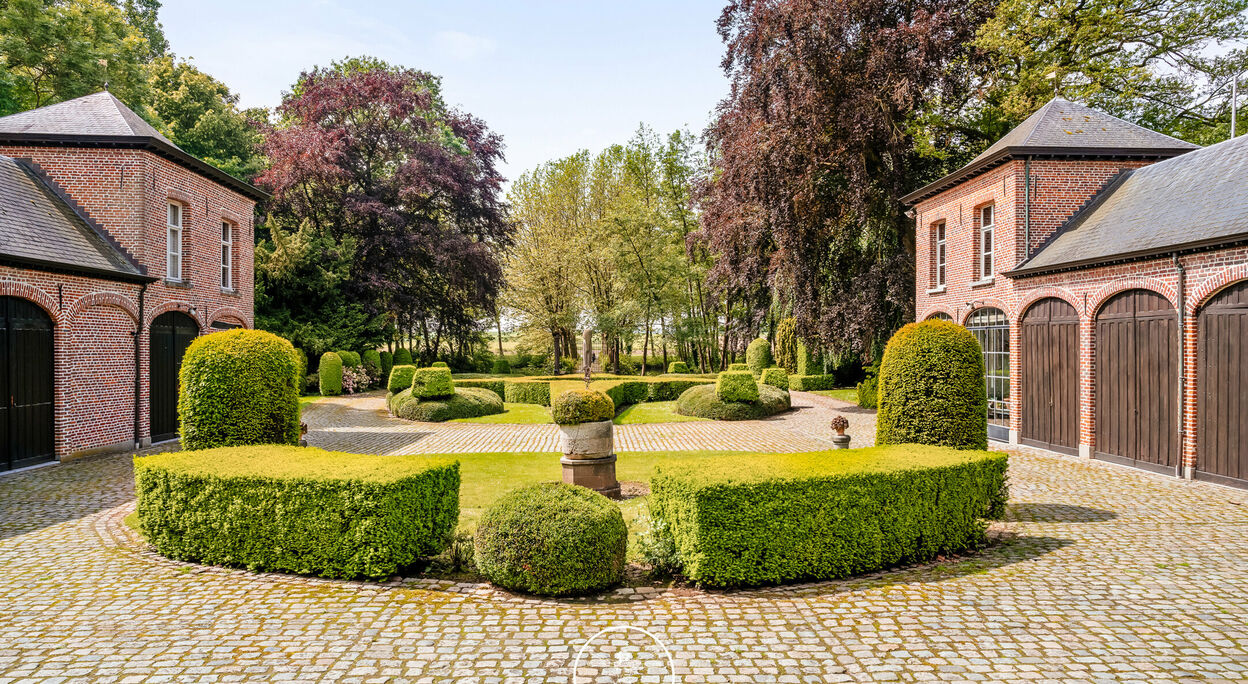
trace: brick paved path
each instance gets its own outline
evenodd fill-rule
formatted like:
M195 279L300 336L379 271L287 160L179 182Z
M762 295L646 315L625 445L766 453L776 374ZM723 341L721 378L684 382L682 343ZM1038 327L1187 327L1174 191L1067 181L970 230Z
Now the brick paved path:
M1201 483L1188 483L1072 458L1017 454L1010 465L1013 498L1001 543L974 558L847 581L717 595L687 590L622 591L602 601L566 602L513 598L476 586L410 581L385 585L313 580L184 565L143 552L120 519L133 507L129 457L102 458L0 477L0 683L78 681L172 682L279 681L568 683L570 666L583 642L605 627L631 625L651 631L670 649L682 682L967 681L1248 681L1248 494ZM603 667L604 676L576 681L640 681L606 676L615 663L632 676L657 648L639 633L615 633L594 642L589 661ZM609 648L637 657L630 660L595 660ZM658 684L662 670L642 668Z

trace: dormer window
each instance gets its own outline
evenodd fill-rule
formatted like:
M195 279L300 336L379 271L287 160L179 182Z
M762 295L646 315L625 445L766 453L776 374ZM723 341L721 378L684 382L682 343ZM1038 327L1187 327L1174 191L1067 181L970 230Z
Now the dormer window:
M179 204L171 202L167 204L167 263L166 278L170 280L182 280L182 221L183 207Z
M220 285L223 290L232 290L232 227L230 223L223 221L221 225L221 281Z
M981 279L987 279L992 277L994 272L994 205L988 205L979 209L980 237L980 254L979 275Z

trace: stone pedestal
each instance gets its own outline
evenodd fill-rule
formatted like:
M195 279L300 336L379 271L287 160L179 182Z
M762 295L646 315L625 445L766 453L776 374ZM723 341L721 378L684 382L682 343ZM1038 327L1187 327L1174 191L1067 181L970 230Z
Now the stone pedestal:
M851 437L848 435L833 435L832 437L833 449L846 449L850 448L850 443Z
M561 458L563 482L589 488L612 498L620 497L620 488L615 471L616 457L613 452L613 423L609 420L559 427L561 452L565 455Z

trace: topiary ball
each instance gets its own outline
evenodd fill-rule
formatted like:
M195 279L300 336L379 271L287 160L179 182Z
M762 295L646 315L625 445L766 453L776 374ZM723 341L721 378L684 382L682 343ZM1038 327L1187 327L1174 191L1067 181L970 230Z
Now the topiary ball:
M715 392L718 399L725 402L756 402L759 398L758 384L753 374L747 370L737 371L729 371L721 372L717 377L715 388Z
M987 405L984 367L981 348L973 334L961 326L948 321L928 320L903 326L887 343L878 378L877 445L911 443L983 450L987 448Z
M761 377L761 383L787 390L789 387L789 382L788 375L784 368L778 367L771 367L764 370Z
M318 367L319 391L322 396L336 396L342 394L342 377L343 363L341 357L335 352L325 352L321 357Z
M506 589L544 596L566 596L587 594L614 586L623 580L628 533L619 506L604 496L586 488L560 483L542 483L515 490L501 497L487 510L476 529L474 541L476 566L491 582Z
M411 388L413 383L413 378L417 368L413 365L395 365L391 370L388 380L387 387L389 392L395 394Z
M756 375L761 374L764 369L773 365L770 343L765 339L759 338L750 342L747 348L746 357L747 365L750 371Z
M613 419L615 412L615 405L611 397L600 391L588 389L575 389L562 392L551 402L551 414L555 423L561 425L572 425Z
M443 367L416 368L412 381L412 395L420 399L449 397L454 394L454 386L450 369Z
M262 444L298 444L300 433L300 411L298 403L301 379L298 355L291 343L271 333L256 330L234 329L196 338L186 351L180 370L178 407L181 445L184 450Z

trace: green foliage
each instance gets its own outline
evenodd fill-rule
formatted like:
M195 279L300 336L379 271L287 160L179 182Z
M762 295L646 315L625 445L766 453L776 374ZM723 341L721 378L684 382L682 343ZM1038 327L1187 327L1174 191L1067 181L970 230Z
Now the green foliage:
M347 368L356 368L362 365L361 355L357 352L349 351L337 351L337 353L343 362L343 366Z
M796 362L797 366L796 373L799 375L817 375L822 374L822 365L818 363L814 354L807 348L805 344L799 341L797 344Z
M407 389L411 389L417 368L413 365L394 365L388 377L387 385L389 393L397 393Z
M611 420L615 416L616 404L607 393L590 389L575 389L562 392L553 399L551 407L551 414L555 423L561 425L570 425L607 420Z
M303 350L296 347L294 350L296 354L299 366L299 377L304 378L308 371L308 359L306 354Z
M704 585L718 587L752 586L846 577L978 548L986 542L986 520L1002 516L1007 499L1005 454L917 445L899 445L852 450L798 454L754 454L729 456L657 468L651 482L650 513L654 521L662 521L688 578Z
M413 396L423 399L429 399L453 396L454 386L450 370L445 367L430 367L428 368L419 368L415 371L412 382Z
M495 393L487 388L455 388L450 396L423 399L414 397L410 393L404 398L393 401L396 416L403 419L422 422L441 422L462 418L473 418L502 413L505 409L503 402Z
M299 395L303 377L300 373L298 354L290 343L276 335L259 330L237 329L197 337L187 349L178 376L178 415L183 450L254 444L299 444Z
M413 358L409 349L403 347L399 347L394 354L394 365L414 365Z
M605 388L605 392L612 400L616 408L622 408L626 406L647 401L651 390L651 383L644 380L629 380L616 382Z
M411 393L411 386L398 392L389 393L386 400L389 411L396 416L398 415L399 407L412 400Z
M777 326L775 336L776 344L775 363L791 374L798 372L798 339L795 319L790 317L781 320Z
M761 382L784 390L789 390L789 378L784 368L778 367L773 367L762 370Z
M752 402L726 401L718 398L715 385L702 385L693 387L682 393L677 401L677 413L683 415L718 420L746 420L762 418L782 412L791 408L790 394L786 391L769 385L757 386L758 398Z
M731 363L728 368L729 371L749 371L750 369L748 363Z
M492 365L492 372L495 374L503 375L511 373L511 367L508 361L504 358L500 356L495 359Z
M456 388L482 388L490 390L499 396L500 400L505 399L505 387L506 381L502 380L480 379L455 379L455 384Z
M546 381L506 381L504 390L505 394L505 402L511 403L535 404L549 407L551 399L550 383Z
M450 368L446 362L439 361L431 363L430 367L435 368Z
M628 532L619 506L602 495L585 488L558 483L542 483L515 490L503 496L487 510L477 528L474 539L476 562L479 570L494 584L511 590L546 596L584 595L614 586L623 580Z
M672 401L677 399L688 389L695 386L714 384L713 380L702 378L682 378L676 379L660 376L649 381L649 393L646 401L656 402L663 401Z
M386 379L390 378L391 371L394 365L392 352L387 351L381 351L379 355L381 367L381 373L380 377Z
M927 444L967 449L987 449L987 401L984 381L985 373L981 349L974 335L961 326L948 321L929 320L904 326L888 342L880 369L876 444Z
M666 373L673 374L687 374L691 372L688 365L683 361L674 361L669 364L669 366Z
M878 407L878 377L869 377L857 385L857 401L859 406L863 408L874 409Z
M341 357L336 352L325 352L321 357L318 365L319 387L320 394L324 396L334 396L342 394L342 377L343 365Z
M836 387L835 376L831 374L825 375L795 375L789 377L789 389L797 391L813 391L834 389Z
M753 373L746 371L735 371L731 370L720 373L717 378L715 386L715 393L718 399L725 402L753 402L759 400L758 384Z
M369 349L360 354L362 364L365 369L374 382L379 378L388 377L382 373L382 364L379 352Z
M159 553L175 560L338 578L386 578L421 558L444 551L458 522L460 477L458 462L425 456L381 456L340 453L290 446L256 446L157 454L134 459L138 517L146 538Z

